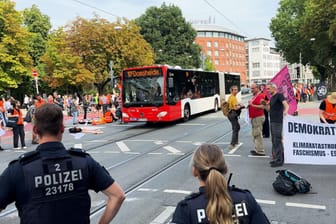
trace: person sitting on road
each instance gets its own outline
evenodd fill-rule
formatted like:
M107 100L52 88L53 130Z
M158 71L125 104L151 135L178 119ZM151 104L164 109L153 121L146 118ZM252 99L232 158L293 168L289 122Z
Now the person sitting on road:
M24 154L16 160L12 161L0 176L0 211L6 208L10 203L15 202L20 217L21 223L47 224L72 224L76 223L85 224L90 224L90 208L91 202L89 192L90 189L97 192L102 191L108 198L105 209L100 219L99 224L105 224L110 223L118 211L125 197L123 191L119 185L110 175L107 170L103 167L88 154L79 149L71 149L67 150L61 142L65 128L64 126L62 109L58 106L54 104L44 104L36 109L34 116L34 123L33 130L39 137L39 146L33 151Z
M244 190L233 187L228 187L227 180L225 176L228 170L222 150L216 144L203 144L197 148L193 155L192 162L192 171L194 176L197 177L200 185L199 192L189 195L183 200L179 202L173 215L172 223L177 224L193 224L198 223L221 224L247 223L252 224L270 224L267 218L253 196L248 190Z

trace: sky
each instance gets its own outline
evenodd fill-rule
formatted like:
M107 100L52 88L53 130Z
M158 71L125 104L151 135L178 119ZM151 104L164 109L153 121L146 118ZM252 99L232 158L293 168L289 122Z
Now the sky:
M34 4L38 6L42 13L49 16L53 29L65 25L73 20L78 16L89 19L96 14L114 23L118 17L124 17L128 19L134 19L145 13L146 9L152 6L160 7L164 1L168 5L173 4L181 9L184 18L190 22L206 22L213 25L223 26L249 38L263 38L272 39L271 33L269 29L270 19L276 15L278 7L279 0L14 0L16 3L16 10L22 10L25 8L29 8Z

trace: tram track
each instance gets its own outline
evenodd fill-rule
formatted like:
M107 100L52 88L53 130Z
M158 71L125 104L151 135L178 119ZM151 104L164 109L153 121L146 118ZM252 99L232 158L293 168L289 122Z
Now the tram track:
M176 165L188 158L192 156L194 150L191 150L175 159L154 172L142 179L142 180L135 183L128 187L124 190L126 197L135 191L143 185L172 168ZM186 137L185 135L183 136L177 137L170 140L166 143L157 147L154 147L152 150L139 154L112 166L107 169L110 171L115 168L125 164L126 163L139 158L145 156L149 153L152 153L163 148L165 146L182 139ZM95 216L101 213L106 208L106 203L99 206L91 211L90 215L90 219ZM191 135L198 132L203 129L212 128L218 125L222 125L222 123L213 123L215 124L207 125L199 129L192 129L194 130L187 135ZM210 138L207 142L214 143L218 140L231 133L231 129L223 134Z
M157 146L148 151L138 154L133 155L126 159L120 161L107 167L107 170L110 172L115 169L122 166L126 165L126 164L146 156L150 153L160 150L165 146L185 138L186 137L200 132L207 129L213 128L219 125L223 125L223 123L213 122L215 123L208 124L200 128L196 128L192 129L185 135L179 136L171 139L165 143ZM125 192L126 196L137 190L139 187L155 178L191 156L194 150L192 150L179 156L175 159L167 164L163 164L161 168L152 173L151 173L141 180L136 182L125 188ZM90 147L85 148L85 151L89 153L90 151L99 149L111 144L122 141L132 138L144 136L156 131L167 128L167 125L155 125L155 127L148 130L130 135L123 135L124 133L129 131L133 129L138 129L139 127L122 130L118 134L104 142L98 144ZM104 210L106 206L106 202L105 202L90 210L90 219L95 216L99 214ZM232 132L230 128L224 133L222 133L207 140L207 142L215 142L220 139ZM11 209L0 213L0 219L3 218L12 216L13 214L17 212L16 207ZM168 128L172 127L176 124L168 125Z

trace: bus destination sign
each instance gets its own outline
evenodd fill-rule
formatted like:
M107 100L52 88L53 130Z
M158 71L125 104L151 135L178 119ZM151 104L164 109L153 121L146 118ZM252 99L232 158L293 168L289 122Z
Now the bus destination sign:
M138 77L153 76L157 76L161 75L161 71L160 69L156 69L152 68L154 69L139 70L127 71L128 78L129 77Z

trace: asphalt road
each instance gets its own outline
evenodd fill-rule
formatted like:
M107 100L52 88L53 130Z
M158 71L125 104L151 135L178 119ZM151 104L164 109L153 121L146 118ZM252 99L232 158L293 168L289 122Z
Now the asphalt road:
M253 147L250 128L241 118L240 146L230 151L228 147L231 135L229 122L219 111L217 113L209 113L198 116L187 122L177 122L166 125L125 124L121 125L113 123L89 128L98 128L103 130L104 134L93 134L89 133L73 135L66 132L64 138L64 142L67 147L75 146L81 146L97 160L107 168L111 174L126 191L127 197L119 213L112 223L126 224L131 223L142 224L159 224L168 223L177 203L190 193L198 190L197 180L191 175L190 162L191 153L198 145L205 142L218 144L223 150L229 167L229 172L233 173L231 183L241 188L246 188L251 191L273 224L313 224L336 223L336 208L334 187L336 166L326 166L285 164L283 168L288 168L298 173L310 181L313 187L311 194L298 194L294 196L283 196L276 193L272 187L272 183L275 179L277 169L269 166L271 147L270 139L265 139L267 157L256 157L248 154ZM102 195L91 192L92 204L92 210L91 223L97 223L101 212L100 208L104 205L105 199ZM10 205L7 209L0 214L0 223L12 224L19 223L14 205ZM0 152L0 172L4 169L10 160L15 158L23 152L10 150ZM33 150L36 146L29 146L28 150Z

